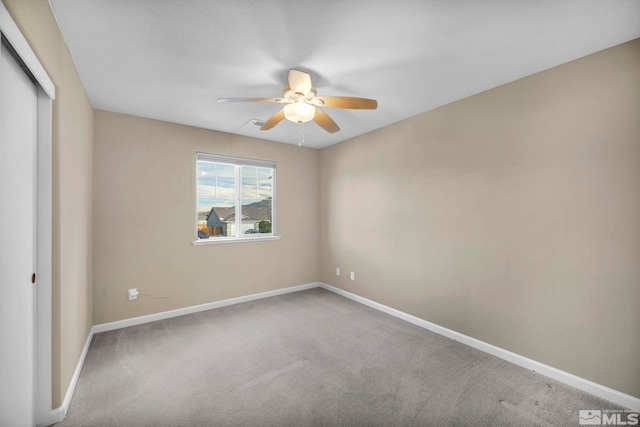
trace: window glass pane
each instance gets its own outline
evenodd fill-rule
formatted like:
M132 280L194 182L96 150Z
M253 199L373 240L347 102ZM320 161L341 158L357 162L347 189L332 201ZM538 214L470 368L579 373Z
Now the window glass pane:
M242 234L268 233L272 233L272 218L273 176L274 170L271 168L248 166L242 166Z
M198 238L233 236L235 225L236 181L235 165L201 160L197 160L197 200L198 222Z
M196 157L197 217L197 233L198 239L229 241L233 238L250 237L255 234L274 235L275 227L274 215L275 191L274 185L276 168L274 162L238 158L199 153ZM236 219L236 213L241 216Z

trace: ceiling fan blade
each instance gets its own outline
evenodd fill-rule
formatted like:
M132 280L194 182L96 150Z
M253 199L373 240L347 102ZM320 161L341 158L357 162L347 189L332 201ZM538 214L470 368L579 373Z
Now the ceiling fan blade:
M218 98L218 102L220 103L231 102L281 102L285 100L282 98Z
M295 93L300 93L306 97L312 89L311 77L308 73L294 69L290 69L288 75L288 80L290 89Z
M269 118L260 129L261 130L268 130L272 128L279 123L285 118L284 111L285 110L281 109Z
M314 100L318 100L322 102L321 106L334 108L357 109L377 109L377 101L373 99L360 98L354 97L332 96L323 96L319 97L315 97Z
M323 111L319 108L316 108L315 116L314 117L314 121L321 127L325 130L330 133L334 133L340 130L337 124Z

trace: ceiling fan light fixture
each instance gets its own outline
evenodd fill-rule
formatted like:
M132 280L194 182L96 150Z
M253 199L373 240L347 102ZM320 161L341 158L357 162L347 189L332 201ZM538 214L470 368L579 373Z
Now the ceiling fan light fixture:
M330 133L338 132L340 128L323 109L316 107L325 107L345 109L377 109L377 100L371 99L342 96L329 96L317 97L317 91L312 85L310 73L290 68L288 76L288 84L284 89L284 96L280 98L218 98L218 102L271 102L285 105L262 124L259 130L264 131L271 129L285 119L300 124L313 120L320 127ZM300 141L304 141L301 136Z
M315 117L316 108L312 105L309 104L296 102L296 103L287 104L283 109L285 117L289 120L296 123L303 123L307 122L311 120Z

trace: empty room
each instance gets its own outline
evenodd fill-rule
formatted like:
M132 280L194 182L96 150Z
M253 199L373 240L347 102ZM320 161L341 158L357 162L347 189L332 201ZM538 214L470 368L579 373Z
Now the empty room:
M640 0L399 1L41 0L0 0L0 426L529 426L640 425Z

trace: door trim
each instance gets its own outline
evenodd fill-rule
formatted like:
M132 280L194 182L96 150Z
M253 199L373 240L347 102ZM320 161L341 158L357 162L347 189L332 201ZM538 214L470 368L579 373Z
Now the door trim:
M37 168L37 260L38 278L36 284L36 412L36 421L38 426L47 426L62 419L53 416L52 397L52 246L52 154L51 150L52 128L52 98L39 86L38 91L38 107Z
M4 5L0 0L0 30L37 82L38 93L37 116L37 209L36 218L37 236L36 247L37 254L36 315L36 364L35 371L36 381L35 412L34 417L38 426L46 426L61 420L60 416L66 411L52 410L52 204L52 102L55 98L55 86Z
M22 60L44 91L52 100L55 99L55 86L26 40L13 20L11 16L1 0L0 1L0 30L5 36L13 48L18 54Z

